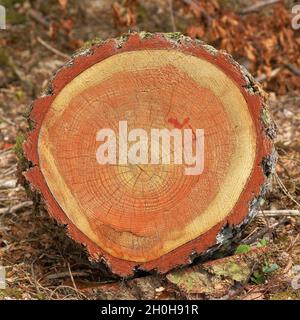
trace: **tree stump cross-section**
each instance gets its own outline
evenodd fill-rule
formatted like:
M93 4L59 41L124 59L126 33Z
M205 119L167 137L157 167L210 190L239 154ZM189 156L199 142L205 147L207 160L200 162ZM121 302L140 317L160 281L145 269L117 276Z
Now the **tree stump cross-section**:
M32 187L40 193L50 215L60 223L67 225L69 235L76 241L85 245L92 259L104 260L114 273L124 276L131 275L137 269L165 272L177 266L190 263L195 256L206 254L227 240L227 235L234 236L256 212L256 208L268 185L268 177L274 168L275 156L272 146L274 129L268 113L263 92L248 73L228 55L200 42L178 34L150 34L142 32L95 44L90 48L74 56L73 60L59 71L52 80L49 92L33 103L30 118L34 125L22 147L31 167L24 174Z

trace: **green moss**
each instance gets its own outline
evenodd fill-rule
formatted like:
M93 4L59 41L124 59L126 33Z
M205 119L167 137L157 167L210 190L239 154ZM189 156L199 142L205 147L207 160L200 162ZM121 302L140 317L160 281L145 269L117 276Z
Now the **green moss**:
M14 151L20 161L24 156L22 146L22 145L25 140L25 136L23 134L19 134L16 138L16 142L14 147Z
M82 47L77 50L75 55L78 54L79 54L87 50L93 46L96 45L98 45L104 42L104 40L100 37L96 37L91 40L86 41L83 45Z
M11 60L6 50L4 49L6 48L0 48L0 65L7 66L7 67L11 66Z
M22 299L22 291L20 289L14 288L7 288L5 289L0 289L0 300L2 300L6 298L19 299L19 300Z
M220 276L227 277L231 279L239 282L243 282L247 280L251 272L251 271L247 265L248 264L238 264L234 262L228 262L227 264L223 265L215 265L211 266L212 269L215 274Z
M27 122L29 127L29 131L32 131L34 129L35 125L34 121L31 120L30 116L33 106L33 104L30 104L32 105L26 107L25 111L23 113L23 117L27 119Z
M145 31L141 31L140 33L139 31L139 36L141 40L148 39L152 37L153 35L153 33Z
M272 122L272 120L268 109L265 105L264 107L263 105L261 118L265 126L269 126Z
M205 292L210 292L212 289L208 273L195 270L195 271L189 270L191 271L187 272L184 270L180 270L180 271L168 274L167 279L174 284L181 288L186 292L190 293L195 292L199 292L199 290Z
M270 299L273 300L300 300L300 289L296 290L289 290L284 292L280 292L273 295Z
M212 55L217 56L219 53L219 51L212 46L203 43L201 46L209 53Z
M46 298L44 294L40 292L36 294L36 298L39 300L45 300Z
M23 148L22 146L24 141L25 141L25 137L23 134L19 134L16 138L16 142L14 147L14 151L19 161L18 164L20 171L22 172L28 169L29 168L29 164L28 161L24 155Z
M164 36L168 39L174 41L179 41L181 37L182 39L183 35L181 32L173 32L171 33L165 33Z
M249 252L251 250L251 246L246 244L241 244L236 248L235 253L236 254L241 254Z
M167 279L170 279L168 280L175 284L179 284L182 278L180 274L181 273L176 272L178 273L170 273L167 275Z
M129 39L130 33L125 33L127 34L124 34L118 38L117 38L116 42L117 40L117 47L120 48L122 47L125 42Z
M22 89L18 89L17 91L16 89L15 95L17 99L17 100L21 100L24 96L25 94L23 90Z

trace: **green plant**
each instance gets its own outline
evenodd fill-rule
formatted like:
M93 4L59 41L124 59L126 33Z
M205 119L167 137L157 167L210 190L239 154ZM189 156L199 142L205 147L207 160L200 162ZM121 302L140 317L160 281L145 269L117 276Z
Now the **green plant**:
M258 285L264 283L265 279L264 275L260 272L259 271L255 271L252 275L250 279L251 279L251 281Z
M266 247L268 243L267 239L263 238L264 239L261 239L257 245L257 249L258 248Z
M270 273L275 271L279 269L279 266L275 263L273 263L269 264L267 263L262 267L262 271L265 273Z
M249 252L251 250L251 246L246 244L241 244L236 248L235 253L236 254L241 254Z

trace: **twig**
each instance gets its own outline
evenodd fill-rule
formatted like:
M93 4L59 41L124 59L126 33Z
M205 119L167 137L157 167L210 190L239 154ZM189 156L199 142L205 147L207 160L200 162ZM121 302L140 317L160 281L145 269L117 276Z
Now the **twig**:
M29 17L30 17L34 20L42 25L46 28L49 28L50 25L48 21L44 18L42 14L37 11L33 9L29 9L28 12Z
M4 150L0 150L0 156L5 156L13 151L13 148L8 148Z
M1 114L0 113L0 118L5 122L8 124L13 125L11 126L16 126L16 124L10 120L10 119L6 117Z
M75 292L76 292L77 295L82 297L86 299L87 301L88 299L89 298L80 291L70 286L65 285L61 285L57 287L53 290L51 295L50 296L50 300L54 294L58 295L57 294L56 292L62 289L69 289Z
M0 180L0 189L11 189L16 187L17 181L16 179L11 179L13 180Z
M71 269L69 262L67 262L67 264L70 276L73 286L75 290L78 290L75 282L74 279Z
M300 77L300 69L293 65L289 63L287 63L286 66L291 72L295 74L295 75Z
M277 174L275 173L274 175L277 180L278 183L280 187L287 196L296 204L300 207L300 205L295 199L289 192Z
M40 44L53 53L65 59L69 59L72 58L68 55L51 46L51 45L46 42L39 37L37 37L37 40Z
M14 61L13 57L4 51L3 53L4 55L5 61L5 65L10 68L14 76L18 79L19 79L26 89L29 89L31 92L33 87L31 83L27 80L25 75L23 71L19 70L17 66Z
M38 294L40 294L40 292L37 279L36 280L36 276L34 270L34 264L36 260L36 259L32 262L31 267L31 272L34 283L34 285Z
M195 2L197 1L191 0L183 0L184 3L188 5L192 5L199 6L199 3Z
M291 241L291 243L287 249L286 248L286 252L290 252L294 247L298 240L300 236L300 234L297 234L295 238Z
M32 207L33 203L32 201L26 201L21 203L20 203L9 208L1 208L0 210L0 214L16 213L18 211L24 208Z
M46 279L51 280L62 278L69 277L70 275L70 271L66 272L62 272L54 274L49 274L51 275L46 276ZM74 277L82 277L90 275L86 272L80 271L76 272L73 272L72 275Z
M173 6L173 0L168 0L169 6L170 15L171 19L172 28L173 32L176 32L176 27L174 15Z
M246 14L255 12L261 9L266 6L275 4L281 1L279 0L264 0L257 3L239 11L240 14Z
M239 295L242 294L245 289L246 286L249 282L255 269L257 266L258 262L256 260L251 267L251 273L250 271L247 277L243 282L239 288L235 291L233 295L227 295L228 298L226 300L230 299L231 300L232 300Z
M300 211L298 210L263 210L262 213L259 213L258 216L277 217L275 216L300 216Z
M281 68L277 68L273 70L272 70L271 74L269 76L265 74L262 74L256 77L255 80L258 82L262 82L266 80L270 80L276 76L282 69Z
M3 177L10 175L16 172L17 170L17 166L15 163L14 165L8 168L1 173L0 176Z
M256 233L251 237L247 238L243 240L243 243L247 244L251 244L252 243L258 239L262 237L267 233L272 230L273 230L280 225L288 221L287 217L284 217L279 221L270 226L268 226L265 228L264 228Z

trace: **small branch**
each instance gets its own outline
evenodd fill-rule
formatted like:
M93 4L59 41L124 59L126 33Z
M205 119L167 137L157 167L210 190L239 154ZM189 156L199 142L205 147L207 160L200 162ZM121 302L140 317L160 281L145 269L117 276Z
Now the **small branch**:
M17 180L15 179L11 179L13 180L0 180L0 189L11 189L15 188L17 184Z
M48 21L44 18L42 14L37 11L33 9L29 9L28 12L28 16L32 18L35 21L39 23L45 27L45 28L49 28L50 25Z
M65 59L69 59L72 58L68 55L51 46L51 45L46 42L39 37L37 37L37 40L40 44L53 53Z
M8 154L13 152L13 148L11 147L3 150L0 150L0 157L4 157L8 155Z
M265 74L262 74L255 78L256 81L258 82L262 82L266 80L270 80L276 76L282 69L281 68L277 68L273 70L272 70L271 74L269 76Z
M51 274L45 277L47 278L45 279L52 280L63 278L70 277L70 273L69 271L67 272L62 272L54 274ZM79 271L77 272L72 272L72 276L75 277L85 277L89 275L87 272Z
M288 252L292 251L292 250L296 244L300 236L299 232L296 236L291 242L289 246L286 250L286 252Z
M170 15L171 19L172 28L173 32L176 32L176 27L174 15L173 4L173 0L168 0L169 6Z
M270 226L268 226L264 228L256 233L251 237L247 238L249 239L244 239L242 242L246 244L251 244L257 240L258 239L264 236L264 235L272 230L273 230L280 225L286 223L284 222L288 221L287 217L284 217L279 221Z
M298 201L291 195L281 180L277 174L276 172L275 175L274 175L279 185L282 190L286 195L287 196L298 206L300 207L300 205Z
M295 75L300 77L300 69L293 65L289 63L287 64L286 65L286 66L291 72L295 74Z
M298 210L265 210L261 212L263 213L259 213L258 216L276 217L279 216L300 216L300 211Z
M16 164L12 165L11 167L9 167L0 174L1 179L2 178L10 175L16 172L17 170L17 165Z
M194 5L199 6L199 4L193 0L183 0L184 3L188 5Z
M0 210L0 214L2 214L15 213L24 208L28 208L32 206L33 204L33 202L31 201L27 201L20 203L9 208L1 208Z
M67 262L67 266L68 266L69 273L73 286L75 290L78 290L75 282L74 279L71 269L69 262Z
M16 124L10 120L10 119L6 117L1 114L0 113L0 118L5 122L10 125L15 126L16 126Z
M252 13L258 11L264 7L270 5L272 5L280 2L280 0L265 0L257 3L239 11L240 14L247 14Z

